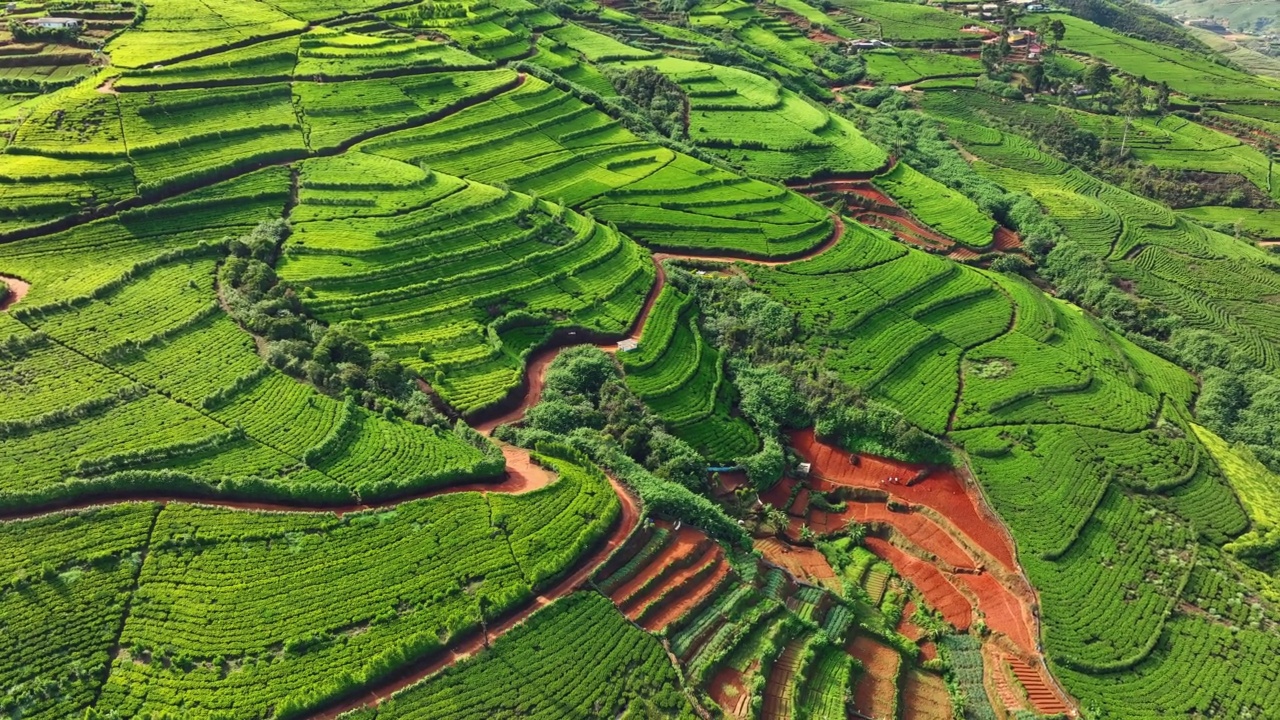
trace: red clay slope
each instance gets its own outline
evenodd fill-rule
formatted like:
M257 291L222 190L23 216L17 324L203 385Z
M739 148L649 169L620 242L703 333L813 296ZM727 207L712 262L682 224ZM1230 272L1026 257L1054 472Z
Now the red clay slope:
M886 483L887 478L896 477L908 480L926 467L862 454L858 466L850 463L850 453L818 440L811 429L792 432L791 443L812 465L813 486L820 490L831 490L838 486L868 488L885 491L905 502L922 505L941 514L978 546L1010 570L1018 569L1012 542L999 526L997 518L982 509L977 491L967 486L952 468L932 469L924 479L911 485Z

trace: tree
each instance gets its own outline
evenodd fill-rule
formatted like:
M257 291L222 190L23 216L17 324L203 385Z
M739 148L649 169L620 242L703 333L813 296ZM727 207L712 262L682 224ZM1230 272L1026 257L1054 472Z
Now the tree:
M863 524L855 520L851 520L844 528L846 535L856 544L862 544L867 535L867 527Z
M1155 103L1160 113L1167 113L1170 99L1170 88L1166 82L1161 81L1157 87L1156 94Z
M998 66L1002 57L999 46L989 43L983 46L980 55L981 62L988 73L994 72Z
M1034 64L1029 67L1026 72L1027 79L1033 91L1038 92L1040 91L1045 79L1045 72L1043 66L1039 64Z
M782 533L789 527L790 519L786 512L767 503L763 505L762 515L765 525L773 528L775 533Z
M1085 70L1083 79L1085 87L1091 92L1097 94L1108 92L1112 90L1112 76L1110 67L1104 64L1095 62L1089 65Z
M803 524L799 531L799 539L801 543L811 544L816 540L817 535L808 524Z
M1131 127L1133 117L1143 111L1143 101L1141 88L1132 78L1126 78L1122 87L1120 109L1125 118L1124 131L1119 155L1123 156L1127 145L1127 136Z
M1050 32L1053 38L1053 46L1055 50L1066 34L1066 28L1064 23L1059 19L1055 19L1050 22L1049 26Z

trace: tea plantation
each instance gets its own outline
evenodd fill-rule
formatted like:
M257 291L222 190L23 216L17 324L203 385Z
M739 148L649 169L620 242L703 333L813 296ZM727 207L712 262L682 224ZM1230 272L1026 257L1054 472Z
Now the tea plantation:
M0 704L0 719L558 718L1280 718L1280 178L1280 83L1211 48L1176 21L1132 0L1039 7L865 0L456 0L180 0L52 2L10 2L0 32Z

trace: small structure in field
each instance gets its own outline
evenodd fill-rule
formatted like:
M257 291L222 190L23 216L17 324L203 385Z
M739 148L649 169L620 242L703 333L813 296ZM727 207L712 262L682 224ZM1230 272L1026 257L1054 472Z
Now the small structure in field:
M77 18L53 17L45 17L27 20L25 24L31 27L49 30L79 30L81 25L81 20Z
M630 338L619 341L617 346L619 352L628 352L635 351L638 347L639 344L637 340Z
M812 467L811 463L807 462L797 464L796 474L800 477L807 477L810 475Z

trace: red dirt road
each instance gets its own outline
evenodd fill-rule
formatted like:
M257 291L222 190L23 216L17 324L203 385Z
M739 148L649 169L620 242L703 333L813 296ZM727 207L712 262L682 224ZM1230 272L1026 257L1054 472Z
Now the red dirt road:
M30 283L15 277L0 275L0 282L2 282L7 286L9 291L4 298L0 299L0 311L5 311L23 299L29 291L30 287Z
M638 338L641 334L654 305L666 283L666 274L662 262L669 259L686 261L726 263L739 262L771 267L813 258L835 246L846 231L843 220L838 214L833 216L833 231L824 243L796 258L774 260L728 255L701 255L658 252L652 255L656 268L655 281L640 311L628 331L627 337ZM488 435L500 425L518 422L529 408L537 404L542 394L546 369L567 346L558 345L541 349L533 353L525 371L524 396L516 406L498 416L470 424L479 432ZM599 343L595 346L607 352L616 351L616 343Z
M488 634L491 642L524 621L537 610L574 591L584 584L596 570L626 539L639 523L640 505L620 483L610 475L609 480L620 501L621 513L619 521L604 543L580 563L577 570L537 596L524 607L489 628ZM481 651L484 647L484 635L473 634L461 642L423 664L408 668L405 672L357 697L312 715L312 720L334 720L342 714L361 707L377 705L393 694Z
M458 492L474 492L508 494L523 494L549 485L555 479L552 474L535 464L526 450L504 445L502 451L507 460L507 472L504 477L489 482L481 481L437 488L381 502L332 506L227 500L194 495L188 496L147 492L49 506L33 511L9 513L0 512L0 521L28 519L60 512L80 510L129 502L155 502L163 505L180 502L237 510L291 513L330 513L340 517L350 513L393 508L405 503Z

